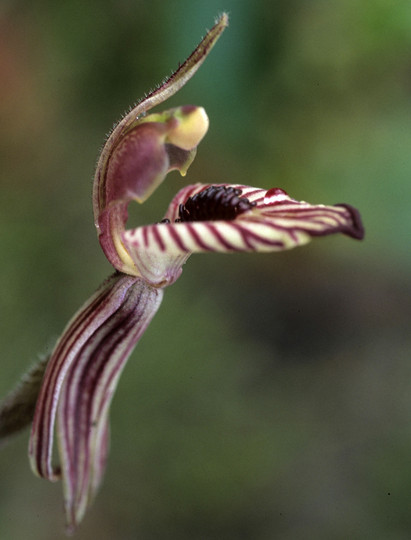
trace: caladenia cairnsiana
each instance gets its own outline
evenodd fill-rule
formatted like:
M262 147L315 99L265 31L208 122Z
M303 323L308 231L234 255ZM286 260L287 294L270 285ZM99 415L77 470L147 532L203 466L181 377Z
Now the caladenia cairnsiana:
M208 129L208 118L203 108L190 105L152 114L146 112L177 92L196 72L229 22L224 13L186 61L160 86L144 98L116 126L103 147L96 170L93 192L93 208L99 241L107 258L116 270L69 322L48 360L42 380L34 370L4 402L0 410L0 437L22 427L29 420L33 395L37 396L29 447L30 463L35 474L53 481L62 478L68 531L73 531L93 499L104 472L108 447L110 402L125 363L159 307L165 287L173 283L181 274L183 265L193 252L264 252L285 250L308 243L313 237L341 233L360 240L364 236L359 213L348 205L313 205L295 200L280 188L262 189L243 185L222 183L193 184L183 187L172 200L161 222L126 230L128 204L133 200L143 203L163 181L169 171L176 169L184 176L195 156L196 148ZM59 466L52 464L55 425L58 442ZM18 418L16 403L26 411L25 419Z

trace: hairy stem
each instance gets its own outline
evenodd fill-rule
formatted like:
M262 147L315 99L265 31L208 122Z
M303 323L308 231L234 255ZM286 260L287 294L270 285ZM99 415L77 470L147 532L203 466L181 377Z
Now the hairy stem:
M27 427L31 422L33 418L36 403L49 357L47 356L38 361L22 378L18 384L4 399L0 404L0 445L4 444L4 440Z

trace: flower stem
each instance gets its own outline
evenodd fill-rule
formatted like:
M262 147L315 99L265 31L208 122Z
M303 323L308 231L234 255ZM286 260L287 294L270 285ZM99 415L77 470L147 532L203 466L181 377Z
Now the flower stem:
M18 384L4 399L0 404L0 444L4 444L5 440L10 436L26 428L31 422L33 418L36 403L49 357L47 356L41 359L24 375Z

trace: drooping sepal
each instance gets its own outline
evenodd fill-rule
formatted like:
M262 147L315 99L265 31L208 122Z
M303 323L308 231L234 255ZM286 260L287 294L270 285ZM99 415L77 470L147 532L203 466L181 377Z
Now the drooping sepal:
M66 516L68 528L72 529L79 523L99 486L104 470L108 447L108 416L110 403L124 365L133 349L159 307L162 297L162 291L152 287L139 278L120 274L116 274L105 282L69 323L51 355L37 403L29 448L29 455L32 468L38 475L54 481L62 476L64 484ZM59 467L52 464L54 427L56 416L60 459Z

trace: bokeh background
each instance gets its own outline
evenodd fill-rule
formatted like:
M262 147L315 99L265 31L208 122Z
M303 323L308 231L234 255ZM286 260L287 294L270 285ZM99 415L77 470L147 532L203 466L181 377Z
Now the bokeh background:
M173 172L155 196L131 216L134 223L156 222L183 181L231 181L269 188L279 185L296 198L329 204L346 202L360 208L368 235L362 243L343 237L327 237L295 251L264 255L202 255L190 258L179 281L165 293L164 304L128 363L112 407L112 447L105 481L98 497L75 536L78 540L95 539L189 540L408 539L411 533L411 290L410 275L411 184L411 3L407 0L72 0L68 2L3 0L0 4L0 339L1 361L0 396L4 395L34 359L51 346L70 317L111 271L96 240L91 209L91 185L95 161L106 134L124 110L175 68L189 54L219 12L228 10L232 23L196 77L168 105L192 103L205 106L212 125L185 180ZM61 487L35 478L28 469L26 432L13 439L0 453L0 539L54 540L64 538Z

